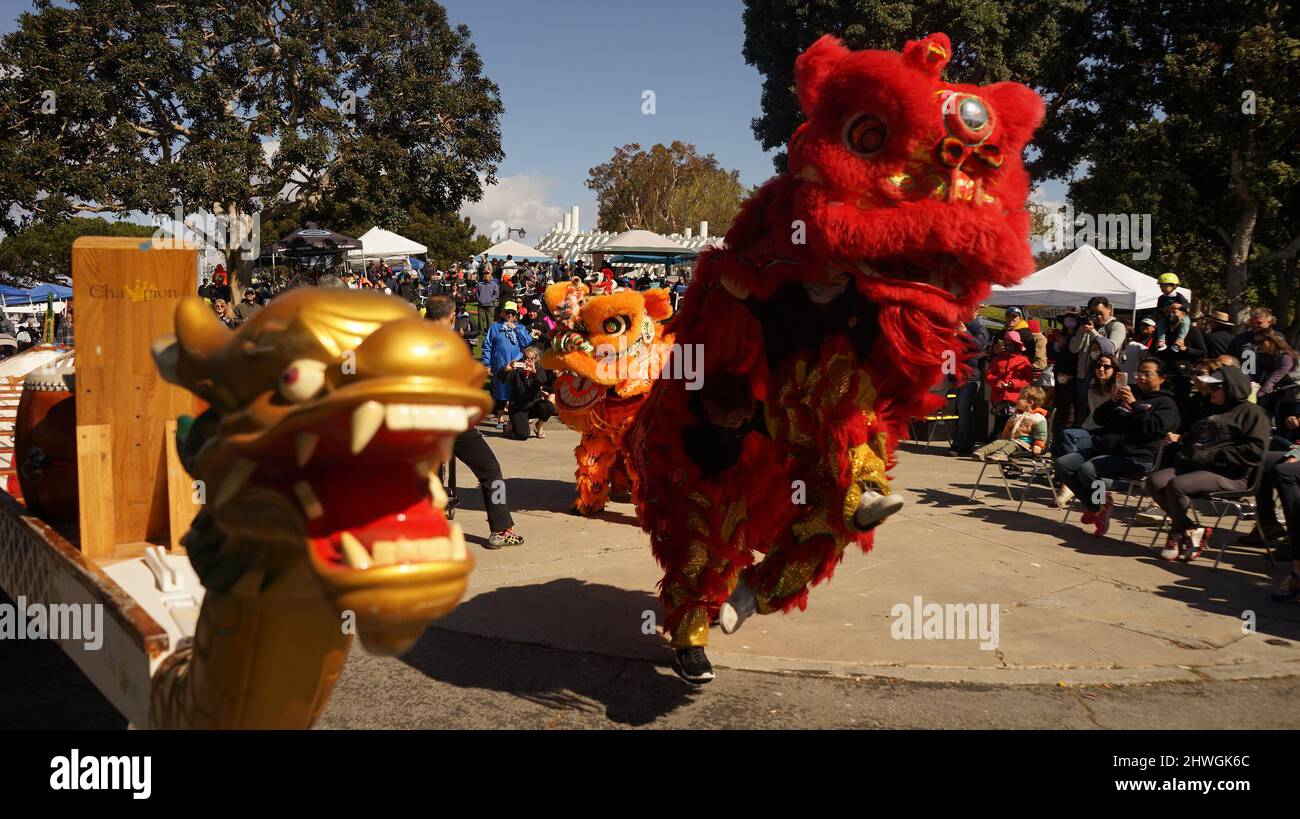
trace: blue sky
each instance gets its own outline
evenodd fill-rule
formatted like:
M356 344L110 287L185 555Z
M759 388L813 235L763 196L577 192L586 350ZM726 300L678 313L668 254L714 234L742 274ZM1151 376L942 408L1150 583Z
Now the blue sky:
M581 227L594 229L596 211L593 193L585 187L588 169L609 159L615 147L634 142L645 146L680 139L716 156L724 168L739 170L743 184L757 185L772 175L771 154L762 151L750 128L750 121L760 114L761 77L741 56L744 33L741 0L545 0L443 0L451 22L468 24L485 63L485 73L498 84L505 109L502 127L505 158L497 172L498 184L487 190L483 199L463 209L486 234L496 218L527 229L529 241L537 239L573 205L581 206ZM18 12L32 8L27 0L0 0L0 33L14 30ZM655 94L655 114L642 114L643 92ZM1050 186L1045 198L1063 200L1061 186ZM726 226L710 226L717 233Z

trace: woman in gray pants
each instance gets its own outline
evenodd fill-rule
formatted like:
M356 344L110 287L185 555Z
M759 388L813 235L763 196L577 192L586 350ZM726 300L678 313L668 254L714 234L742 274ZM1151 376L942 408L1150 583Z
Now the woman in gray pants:
M1161 555L1162 559L1191 561L1199 556L1210 532L1204 527L1192 527L1188 514L1192 496L1216 491L1245 490L1253 469L1259 465L1267 449L1270 436L1269 418L1262 408L1246 400L1250 394L1250 380L1238 367L1227 365L1210 374L1197 377L1208 388L1211 414L1199 420L1185 434L1170 433L1166 439L1174 453L1174 466L1156 471L1148 477L1148 490L1152 500L1167 513L1170 519L1170 534Z

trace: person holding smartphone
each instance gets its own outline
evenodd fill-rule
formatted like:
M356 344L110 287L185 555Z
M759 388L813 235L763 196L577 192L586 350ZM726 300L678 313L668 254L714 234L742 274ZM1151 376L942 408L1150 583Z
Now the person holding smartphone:
M1093 526L1095 535L1101 537L1107 533L1114 499L1105 489L1104 478L1138 476L1152 468L1156 454L1167 433L1177 430L1179 422L1177 403L1173 395L1164 389L1166 379L1162 361L1147 358L1139 367L1135 387L1115 380L1109 400L1097 406L1093 413L1097 428L1092 434L1087 448L1063 455L1054 463L1056 478L1064 486L1057 502L1063 506L1076 496L1086 508L1081 523Z

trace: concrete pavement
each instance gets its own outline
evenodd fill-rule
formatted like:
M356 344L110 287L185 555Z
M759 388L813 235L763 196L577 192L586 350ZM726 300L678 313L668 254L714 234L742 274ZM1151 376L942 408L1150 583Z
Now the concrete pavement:
M1259 551L1229 550L1220 571L1211 570L1212 557L1189 565L1161 561L1146 547L1152 528L1134 529L1134 543L1121 543L1122 524L1108 538L1098 539L1045 504L1046 490L1036 492L1020 514L991 478L974 503L968 499L980 464L947 456L945 448L907 444L894 473L895 483L912 498L904 510L881 528L872 554L849 553L831 581L813 590L807 612L754 618L733 636L713 630L709 652L716 667L731 669L932 682L995 684L1121 684L1279 677L1300 673L1300 607L1272 603L1267 597L1273 582L1268 561ZM579 436L552 422L546 440L513 441L484 428L507 476L507 494L525 545L496 551L473 549L478 562L465 602L434 629L568 651L667 664L671 658L661 635L652 632L660 613L654 590L659 575L630 503L615 503L599 518L585 519L564 514L572 500L572 450ZM999 638L996 650L982 650L979 639L894 639L895 605L910 607L918 594L924 603L998 605ZM458 475L463 505L457 517L471 543L482 543L489 531L473 476L462 465Z

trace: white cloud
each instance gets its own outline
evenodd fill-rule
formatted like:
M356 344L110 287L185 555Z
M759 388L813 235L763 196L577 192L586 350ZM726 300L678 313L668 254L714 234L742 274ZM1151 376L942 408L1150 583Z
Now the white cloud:
M486 187L481 201L466 204L459 213L472 220L478 232L491 238L494 222L500 221L512 228L524 228L527 234L524 241L530 244L539 240L561 220L568 207L547 203L547 193L552 184L548 178L527 174L518 174L498 179L497 184Z

